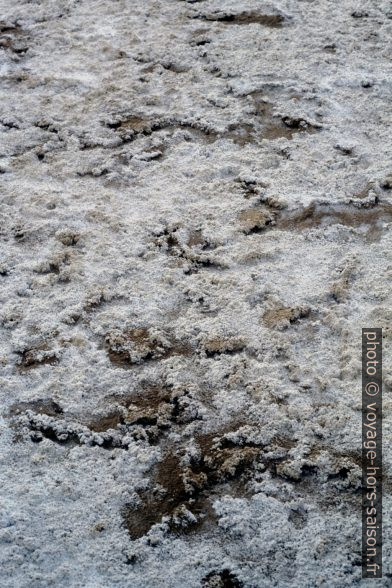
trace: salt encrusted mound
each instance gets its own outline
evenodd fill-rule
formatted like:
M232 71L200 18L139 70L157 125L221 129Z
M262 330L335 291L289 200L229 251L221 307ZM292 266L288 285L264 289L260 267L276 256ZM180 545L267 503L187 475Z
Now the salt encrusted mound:
M384 327L384 579L375 585L389 586L392 572L390 418L390 292L392 196L390 117L392 11L388 1L287 1L69 0L31 2L3 0L0 27L0 156L1 208L0 310L2 523L0 537L2 587L125 587L143 588L355 586L361 582L360 449L361 431L360 328Z

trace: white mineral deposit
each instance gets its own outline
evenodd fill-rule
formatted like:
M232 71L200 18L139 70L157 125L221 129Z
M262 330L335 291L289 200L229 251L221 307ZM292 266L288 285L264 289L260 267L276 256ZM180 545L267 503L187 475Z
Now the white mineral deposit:
M388 0L27 0L0 0L0 395L0 584L2 588L303 588L389 587L392 581L391 325L392 119L392 6ZM384 478L383 579L361 580L361 327L383 327L384 363Z

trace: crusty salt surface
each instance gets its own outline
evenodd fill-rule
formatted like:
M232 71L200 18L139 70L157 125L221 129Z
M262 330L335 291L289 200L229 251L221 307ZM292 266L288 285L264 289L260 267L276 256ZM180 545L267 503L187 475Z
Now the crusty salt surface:
M1 399L2 587L180 587L210 586L282 587L350 586L360 582L360 408L360 327L384 327L384 387L390 388L391 149L390 134L390 61L388 50L392 27L390 3L370 0L363 11L348 0L254 2L173 0L18 2L2 0L0 30L0 170L1 194L0 325ZM390 503L391 452L384 446L384 574L391 574ZM384 400L384 431L388 431L392 409Z

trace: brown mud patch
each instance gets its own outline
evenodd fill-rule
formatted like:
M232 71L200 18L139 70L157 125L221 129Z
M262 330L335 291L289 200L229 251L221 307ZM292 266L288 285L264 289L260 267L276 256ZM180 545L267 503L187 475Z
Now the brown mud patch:
M147 120L136 116L132 116L121 122L118 126L112 127L114 128L124 130L130 130L139 133L151 132L152 128L151 123Z
M165 428L170 426L170 422L174 415L175 397L172 398L172 394L170 390L163 387L153 386L144 388L135 394L128 397L125 402L126 410L125 423L129 425L155 426L156 425Z
M217 269L221 269L226 266L215 256L207 253L215 248L215 244L203 237L201 231L194 231L190 236L187 243L183 243L179 237L177 232L180 227L166 228L158 235L154 239L153 244L168 255L173 258L173 263L178 267L183 267L184 274L191 274L196 273L201 269L212 268Z
M102 416L96 416L89 422L88 426L90 430L99 433L117 429L119 425L123 425L124 421L123 415L119 412L113 411L106 415Z
M44 343L18 353L19 357L17 364L18 369L22 372L37 368L43 365L50 365L52 366L57 364L59 360L56 351L49 349L47 344Z
M9 413L12 417L23 414L29 409L37 414L41 414L54 417L58 417L59 415L63 414L63 410L60 405L51 399L40 399L38 400L30 401L14 403L11 407Z
M292 139L296 133L313 133L321 130L321 125L310 122L301 117L281 116L273 114L273 105L259 92L253 92L251 95L254 101L254 112L257 123L261 123L261 129L257 128L254 122L237 122L229 124L225 131L218 131L205 124L174 119L164 119L156 120L135 115L127 116L116 121L107 123L108 127L112 129L119 135L123 142L130 142L141 136L149 136L160 131L167 131L171 134L177 131L186 131L183 138L184 142L194 140L206 144L211 144L220 139L227 139L242 147L250 143L256 143L261 139L274 140L280 138Z
M220 137L225 138L231 140L236 144L240 146L244 146L247 144L256 142L256 132L253 124L245 123L239 124L235 123L228 126L227 131L219 135Z
M244 11L234 14L217 13L215 14L202 14L192 17L208 21L218 22L229 25L242 25L257 24L271 28L282 28L284 21L284 16L277 14L266 14L256 11Z
M120 415L118 422L129 430L135 439L147 440L151 444L155 444L161 440L166 431L170 431L173 427L182 426L198 419L197 403L190 392L186 389L174 390L163 385L145 385L139 390L124 397L113 397L112 400L116 405L120 405L121 409L114 411Z
M163 517L168 517L169 531L177 533L186 533L204 530L216 522L211 500L222 485L228 483L237 495L245 495L245 476L260 453L261 447L225 443L225 439L219 437L219 433L198 434L195 439L200 452L185 463L181 458L181 450L173 448L167 450L162 461L155 468L149 489L141 493L139 497L141 502L138 506L126 505L123 511L124 520L132 539L136 539L146 534L154 524L161 522Z
M310 313L310 309L308 307L300 306L298 307L279 307L272 309L267 310L262 317L264 322L268 328L286 328L292 324L297 322L301 319L309 317Z
M371 208L361 207L359 208L351 205L339 204L317 204L313 203L299 211L295 211L290 214L283 214L277 225L281 230L295 230L302 231L308 229L325 227L331 225L338 224L357 229L363 229L366 240L370 242L379 240L383 232L382 223L392 222L392 205L388 203L379 204Z
M160 332L152 331L144 326L139 328L134 328L124 331L115 331L107 333L105 340L105 345L110 361L118 367L127 368L147 361L160 360L176 355L190 356L192 353L192 349L190 345L180 341L172 336Z
M255 138L260 140L265 139L271 141L282 138L290 140L298 133L314 133L318 132L323 128L320 124L312 123L300 116L294 116L274 114L274 104L269 100L267 95L260 91L254 91L249 94L253 101L255 117L262 125L262 129L255 134Z
M189 455L185 447L180 445L167 445L162 461L153 468L149 489L139 492L139 503L135 505L125 505L123 512L124 521L132 539L140 538L148 532L154 524L161 523L164 516L170 532L183 534L208 531L218 522L212 505L214 499L226 493L236 497L247 497L251 495L247 487L256 463L260 463L271 471L272 476L277 476L279 464L287 459L287 452L297 444L289 438L276 436L268 445L268 455L263 455L267 448L257 440L257 427L249 429L242 427L241 423L231 423L214 432L195 434L194 441L197 451Z
M182 478L183 472L178 458L175 454L169 453L157 466L154 478L155 487L148 491L141 493L142 506L138 508L134 508L130 506L126 506L123 513L124 519L130 535L132 539L137 539L145 535L155 523L161 523L163 516L171 516L174 520L180 513L180 507L189 501L190 498L185 489Z
M216 337L207 339L203 344L204 351L206 352L207 357L213 357L216 355L227 354L231 354L238 353L242 351L246 348L246 342L240 337Z
M242 211L239 216L239 220L244 233L247 234L252 234L256 233L261 232L269 225L273 224L275 222L276 214L266 208L253 208Z
M202 230L198 229L190 232L187 243L188 247L199 247L203 248L206 244L206 240L203 236Z
M291 141L296 133L313 133L318 132L321 127L316 127L304 119L300 118L283 117L282 118L271 116L264 129L262 132L262 138L271 141L281 138L285 138Z
M240 221L246 234L274 229L286 231L296 231L301 232L306 230L322 228L338 224L355 229L369 242L374 242L380 239L384 231L383 224L392 222L392 203L377 203L372 207L365 206L359 207L354 204L337 204L313 203L308 206L293 210L280 210L264 205L243 211L240 216Z

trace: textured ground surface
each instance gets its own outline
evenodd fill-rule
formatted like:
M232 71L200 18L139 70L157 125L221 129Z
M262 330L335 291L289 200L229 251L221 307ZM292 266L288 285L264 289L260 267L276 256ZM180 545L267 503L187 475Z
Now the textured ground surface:
M360 327L384 327L385 578L376 585L390 585L392 575L391 498L391 375L390 368L392 172L391 119L391 63L392 7L387 1L296 1L64 0L0 1L0 104L1 257L0 261L1 469L1 585L5 587L240 587L339 587L360 585L360 466L361 404Z

